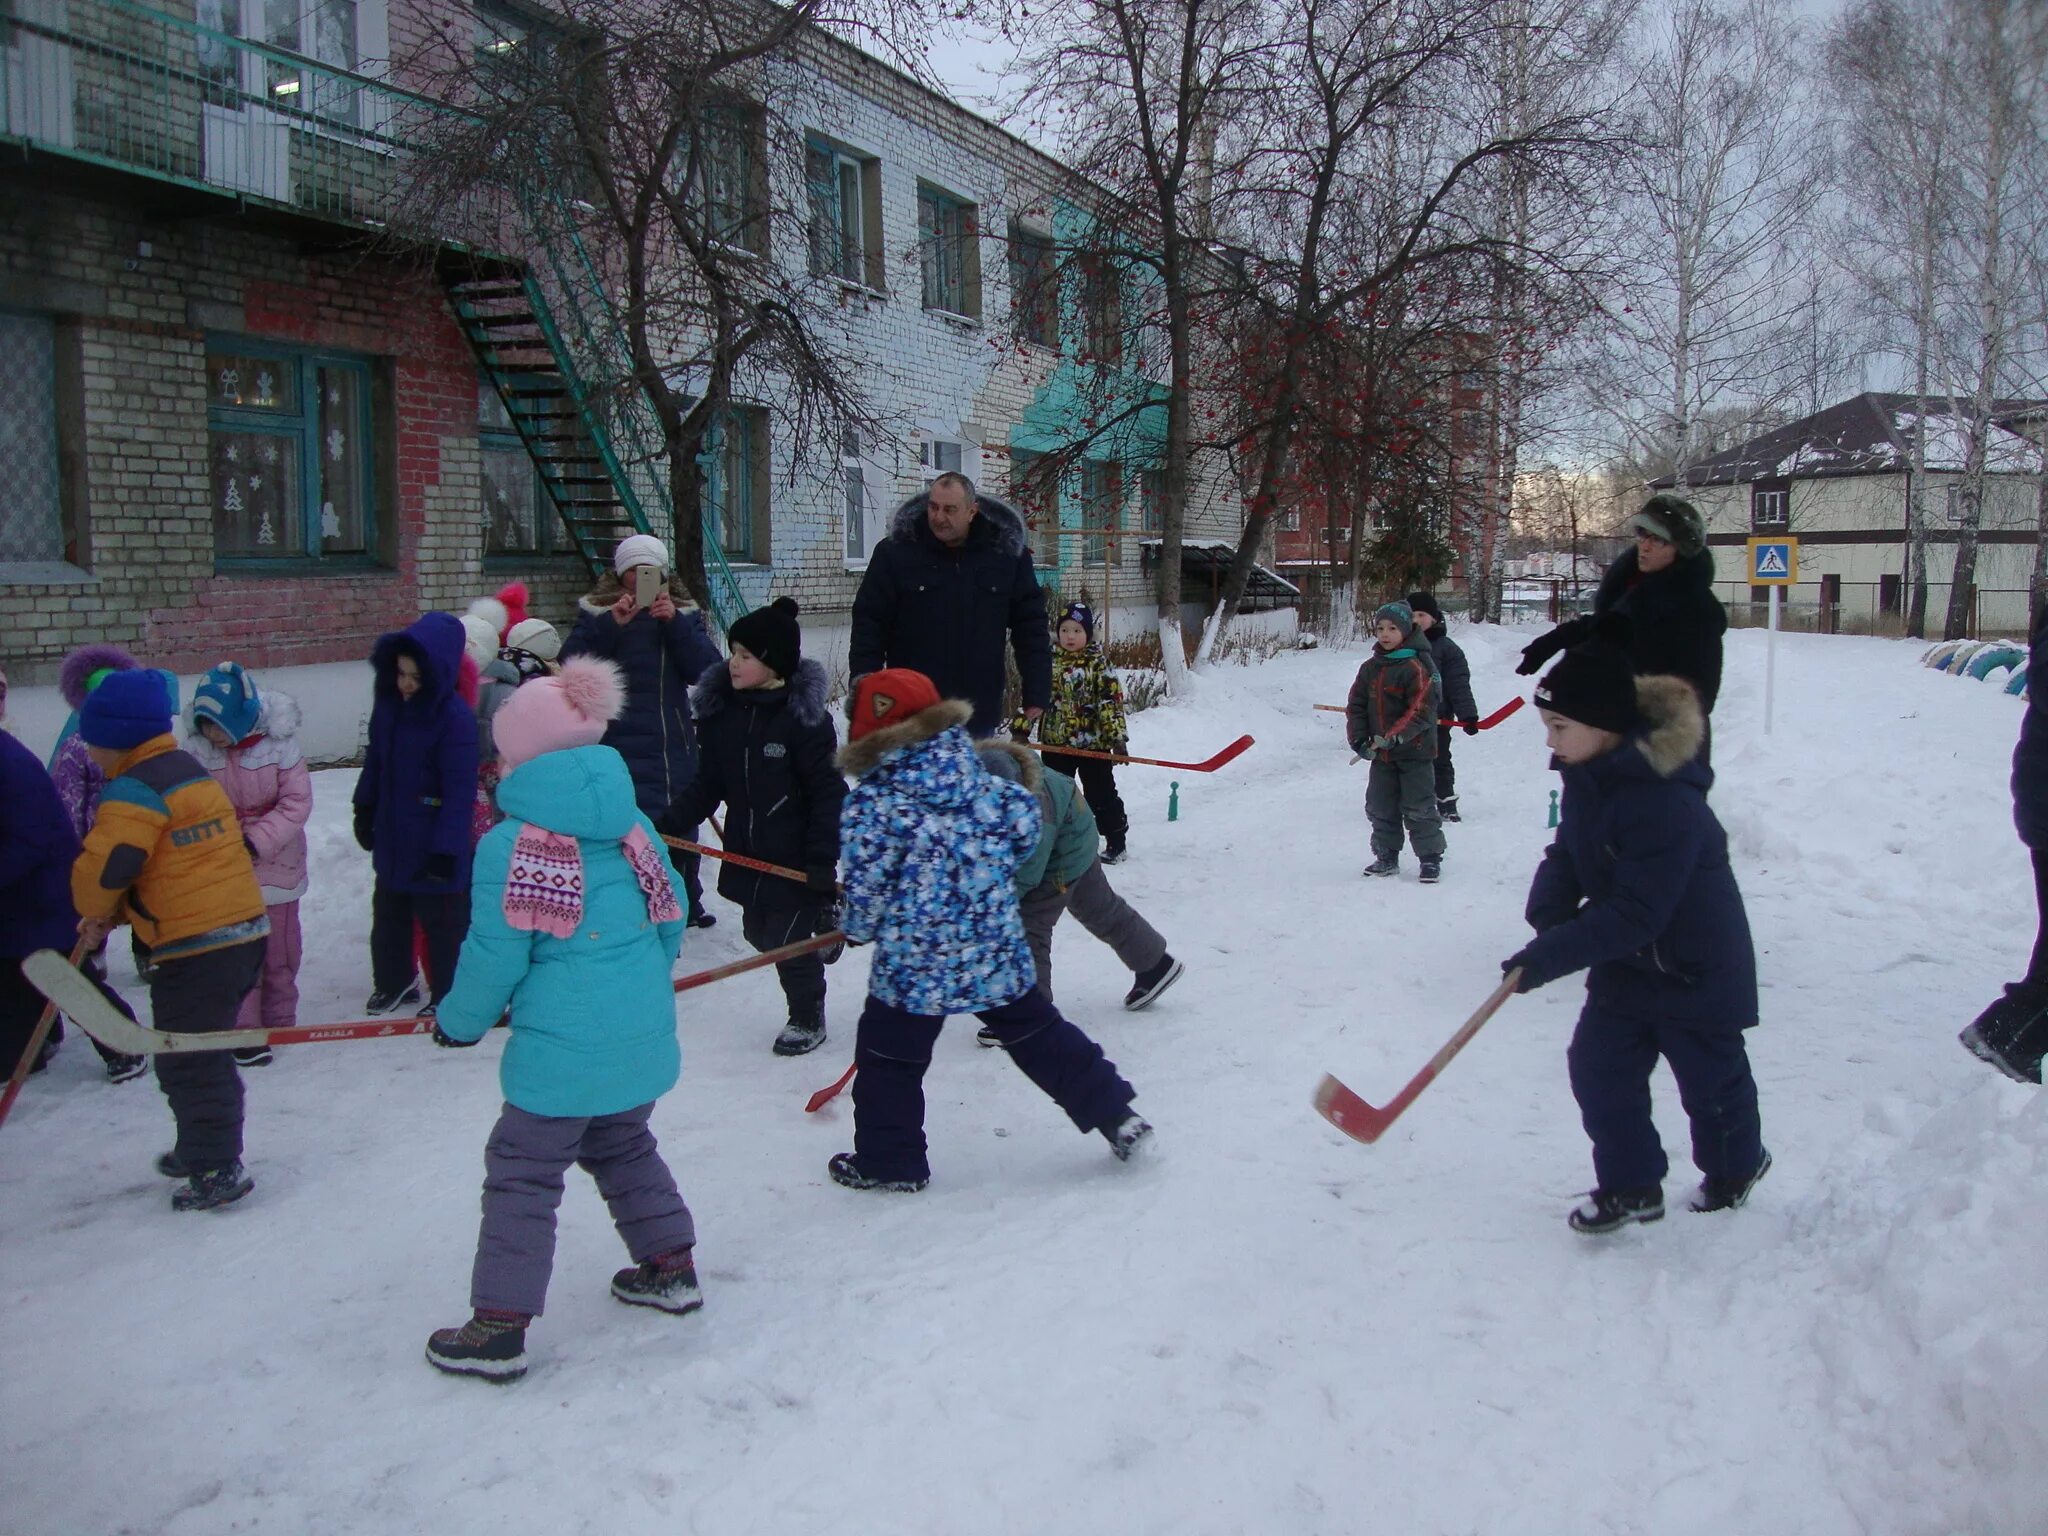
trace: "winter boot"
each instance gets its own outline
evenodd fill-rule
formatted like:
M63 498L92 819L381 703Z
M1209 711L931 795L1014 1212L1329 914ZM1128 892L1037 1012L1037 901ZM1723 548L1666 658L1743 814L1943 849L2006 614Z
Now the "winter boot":
M1127 850L1124 838L1109 839L1100 857L1101 862L1108 865L1115 865L1124 862L1127 856Z
M1109 1143L1114 1156L1120 1161L1130 1161L1134 1154L1147 1145L1154 1129L1134 1111L1128 1111L1115 1125L1102 1127L1101 1133Z
M1419 880L1422 884L1437 883L1441 877L1441 861L1437 859L1425 859L1420 862Z
M688 910L686 924L688 928L707 929L714 927L717 921L716 917L700 905L693 905Z
M2041 1061L2048 1048L2048 1009L2043 1008L2033 988L2014 984L1960 1033L1959 1040L1971 1053L2016 1081L2038 1085L2042 1082Z
M704 1305L690 1248L682 1248L650 1258L634 1267L620 1270L612 1277L611 1290L615 1298L627 1304L652 1307L679 1315L700 1309Z
M156 1171L161 1175L169 1178L180 1179L186 1178L190 1171L178 1156L174 1149L159 1155L154 1164Z
M1588 1203L1572 1210L1567 1219L1575 1231L1591 1235L1611 1233L1628 1224L1655 1222L1665 1215L1661 1186L1616 1191L1594 1190L1588 1195Z
M1399 867L1398 854L1388 853L1375 856L1375 861L1364 870L1364 874L1369 877L1391 877L1397 875Z
M476 1311L470 1321L456 1328L438 1330L431 1334L425 1352L428 1362L446 1373L473 1375L500 1385L517 1380L526 1373L525 1332L531 1317L519 1313Z
M416 975L409 983L395 993L375 989L364 1004L365 1012L373 1017L405 1008L415 1007L424 1000L427 993Z
M238 1067L249 1068L270 1065L274 1059L273 1053L267 1045L233 1049L231 1054Z
M1123 1007L1129 1011L1138 1011L1147 1007L1182 975L1185 966L1168 953L1163 955L1159 962L1152 967L1136 974L1134 984L1123 999Z
M106 1074L110 1083L123 1083L142 1076L148 1071L149 1061L146 1055L130 1055L115 1053L104 1057Z
M864 1190L877 1189L893 1192L917 1192L927 1188L929 1175L910 1179L883 1179L872 1177L860 1169L852 1152L833 1155L827 1168L834 1181L848 1188Z
M994 1048L1003 1044L993 1025L982 1025L976 1032L976 1040L979 1046L986 1048Z
M808 1053L824 1043L827 1037L822 1009L804 1018L791 1017L773 1043L773 1053L779 1056L799 1056Z
M222 1167L191 1170L184 1186L173 1191L172 1202L175 1211L209 1210L220 1208L238 1201L253 1190L255 1184L238 1161Z
M1746 1201L1752 1189L1770 1170L1772 1161L1767 1149L1756 1170L1745 1178L1706 1178L1690 1204L1691 1211L1703 1213L1740 1208Z
M1454 823L1461 821L1458 809L1458 798L1454 795L1448 797L1438 798L1437 805L1441 820L1445 822Z

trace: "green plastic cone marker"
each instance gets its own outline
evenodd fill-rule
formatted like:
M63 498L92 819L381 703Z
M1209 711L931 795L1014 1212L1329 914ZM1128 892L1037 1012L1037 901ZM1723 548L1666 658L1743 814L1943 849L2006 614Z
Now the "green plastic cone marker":
M1550 792L1550 800L1547 826L1554 829L1559 826L1559 800L1560 792L1553 788Z
M1167 819L1170 823L1178 820L1178 781L1171 781Z

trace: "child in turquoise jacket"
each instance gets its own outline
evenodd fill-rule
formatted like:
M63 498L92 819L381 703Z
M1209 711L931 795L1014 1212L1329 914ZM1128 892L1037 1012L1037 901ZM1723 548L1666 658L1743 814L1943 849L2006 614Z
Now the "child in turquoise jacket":
M686 925L669 862L649 819L637 808L631 776L617 751L598 742L624 701L617 668L606 660L579 658L519 689L498 711L493 732L503 771L497 798L506 818L481 840L475 855L472 920L451 991L438 1009L437 1044L475 1045L509 1009L511 1028L499 1071L506 1103L487 1146L482 1222L472 1281L471 1322L432 1334L427 1359L442 1370L506 1381L525 1374L525 1326L542 1311L552 1266L556 1209L571 1162L591 1172L635 1264L612 1280L612 1294L623 1302L687 1314L703 1304L693 1265L694 1223L648 1125L655 1101L680 1078L671 971Z

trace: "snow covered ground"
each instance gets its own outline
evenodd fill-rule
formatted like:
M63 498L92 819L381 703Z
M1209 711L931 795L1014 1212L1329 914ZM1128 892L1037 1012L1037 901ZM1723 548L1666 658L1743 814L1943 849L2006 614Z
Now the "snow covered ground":
M296 1048L248 1078L252 1198L220 1216L175 1216L151 1164L170 1122L150 1082L110 1088L81 1041L30 1087L0 1138L0 1525L10 1536L246 1532L1170 1533L2034 1533L2048 1530L2048 1318L2041 1309L2048 1100L1969 1059L1953 1035L2026 960L2032 900L2005 785L2021 704L1990 687L1921 670L1914 645L1848 638L1781 637L1775 736L1761 734L1764 636L1737 632L1716 723L1717 791L1761 950L1765 1024L1749 1036L1775 1168L1746 1210L1586 1240L1561 1220L1591 1176L1562 1057L1582 989L1571 981L1511 1002L1380 1146L1350 1143L1307 1107L1325 1069L1383 1100L1486 994L1524 933L1519 914L1553 788L1533 709L1456 749L1465 806L1440 886L1365 881L1364 769L1346 766L1339 719L1307 706L1341 699L1361 653L1302 653L1205 679L1195 699L1137 717L1136 751L1199 758L1245 730L1260 744L1213 778L1180 774L1180 820L1164 821L1170 772L1125 770L1134 857L1113 879L1167 934L1189 975L1149 1013L1124 1015L1114 956L1066 923L1056 941L1057 997L1123 1067L1160 1134L1149 1162L1120 1167L958 1022L943 1035L929 1081L934 1184L920 1197L853 1194L825 1178L827 1156L850 1145L849 1107L806 1118L801 1101L847 1062L865 958L857 951L831 971L831 1043L796 1062L770 1056L780 994L765 971L687 995L679 1006L686 1074L655 1122L700 1224L706 1310L685 1320L616 1305L605 1288L623 1254L588 1181L572 1174L549 1312L530 1332L531 1376L510 1389L438 1376L419 1357L427 1332L464 1317L484 1136L496 1113L499 1042L458 1054L413 1040ZM348 837L346 772L320 775L302 1022L358 1017L367 984L368 863ZM1529 688L1510 673L1523 634L1462 627L1482 708ZM1683 1118L1663 1073L1657 1091L1675 1204L1692 1186ZM720 927L685 947L690 970L743 953L736 912L719 902Z

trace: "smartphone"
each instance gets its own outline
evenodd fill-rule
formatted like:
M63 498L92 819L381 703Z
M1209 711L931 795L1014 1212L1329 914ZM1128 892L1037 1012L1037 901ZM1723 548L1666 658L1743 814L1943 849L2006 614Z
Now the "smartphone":
M661 572L652 566L636 566L634 595L636 606L643 609L649 608L664 589L664 584Z

